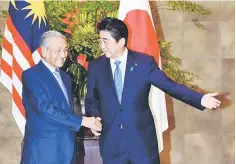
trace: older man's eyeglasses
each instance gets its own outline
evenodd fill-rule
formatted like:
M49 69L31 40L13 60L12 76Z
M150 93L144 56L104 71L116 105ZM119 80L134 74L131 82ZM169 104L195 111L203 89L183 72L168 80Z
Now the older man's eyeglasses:
M63 52L65 54L66 54L70 51L69 50L68 48L60 49L50 49L48 46L47 49L53 52L58 55L59 54Z

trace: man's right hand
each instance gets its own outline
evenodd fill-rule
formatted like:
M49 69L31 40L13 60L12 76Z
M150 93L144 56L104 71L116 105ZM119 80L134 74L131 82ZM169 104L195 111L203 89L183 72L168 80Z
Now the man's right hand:
M91 129L92 130L97 131L95 132L100 132L102 129L101 118L97 117L98 118L92 117L83 117L82 122L82 126L84 126Z
M96 130L91 128L92 133L96 136L100 136L102 134L100 132ZM99 117L95 118L100 121L101 121L101 118Z

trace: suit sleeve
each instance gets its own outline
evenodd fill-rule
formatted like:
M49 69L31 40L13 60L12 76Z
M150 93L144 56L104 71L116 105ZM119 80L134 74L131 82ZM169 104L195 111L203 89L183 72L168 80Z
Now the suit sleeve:
M203 110L206 108L201 105L201 100L203 96L204 95L197 92L196 92L183 85L179 84L176 83L166 76L159 68L153 58L149 58L151 59L149 63L149 82L153 85L159 88L166 93L171 96L183 102L201 110Z
M86 114L89 116L100 117L99 107L98 94L97 96L96 81L94 71L92 67L91 62L88 67L88 76L87 89L87 93L85 101L85 106Z
M46 95L42 85L39 80L35 79L37 78L32 78L32 75L29 74L29 72L23 72L22 76L23 88L23 104L26 100L24 100L25 96L24 92L28 92L30 97L30 99L27 98L27 100L30 100L35 108L38 110L39 114L48 119L56 123L61 124L68 127L72 130L77 131L80 129L82 121L82 116L76 115L72 114L74 113L67 112L62 109L60 109L53 104Z

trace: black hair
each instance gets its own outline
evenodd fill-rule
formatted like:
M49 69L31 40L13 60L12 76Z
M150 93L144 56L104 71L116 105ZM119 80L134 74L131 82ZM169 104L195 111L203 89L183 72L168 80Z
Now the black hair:
M125 23L122 21L116 18L111 17L107 17L103 19L102 19L100 23L98 24L97 29L98 32L102 31L106 31L110 32L112 37L118 42L121 38L124 38L125 40L125 46L127 46L128 34L128 29Z

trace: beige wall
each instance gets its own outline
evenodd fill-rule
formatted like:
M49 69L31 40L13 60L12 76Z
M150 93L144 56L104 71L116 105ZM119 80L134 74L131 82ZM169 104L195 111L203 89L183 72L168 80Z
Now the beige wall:
M235 42L234 37L235 21L234 12L235 14L234 2L220 1L197 1L196 3L200 4L212 12L210 16L202 16L180 12L175 12L159 9L157 14L155 14L156 8L154 3L152 3L153 15L158 36L172 42L173 55L181 58L183 69L199 75L202 79L193 82L203 89L212 92L229 92L228 96L224 98L223 104L224 108L221 108L215 111L210 110L206 110L202 112L179 101L172 99L172 101L168 100L168 117L170 128L164 134L165 148L161 155L161 164L234 164L234 137L235 132L234 128L235 110L234 102L235 96L234 94L235 88L234 84L235 66L234 46ZM200 30L191 20L196 17L208 30ZM230 105L230 99L232 104Z
M203 79L193 81L201 88L212 92L216 91L221 92L229 92L228 99L232 99L232 104L215 111L207 110L202 112L195 109L176 100L168 98L168 116L170 128L164 134L164 144L165 148L161 155L161 164L230 164L234 163L234 121L235 117L234 108L234 83L235 65L234 46L235 42L234 37L235 20L234 15L234 2L218 1L203 2L196 2L201 4L213 13L209 16L195 16L191 14L179 12L173 12L159 9L157 14L155 2L151 4L156 28L159 38L163 37L167 40L172 42L173 55L180 57L182 61L182 69L198 74ZM8 91L0 84L0 164L15 164L19 163L20 155L20 144L22 137L15 123L11 113L11 97ZM197 18L208 30L202 30L195 26L191 20L193 18ZM0 1L0 6L7 9L7 2ZM4 29L4 19L0 18L0 29Z

